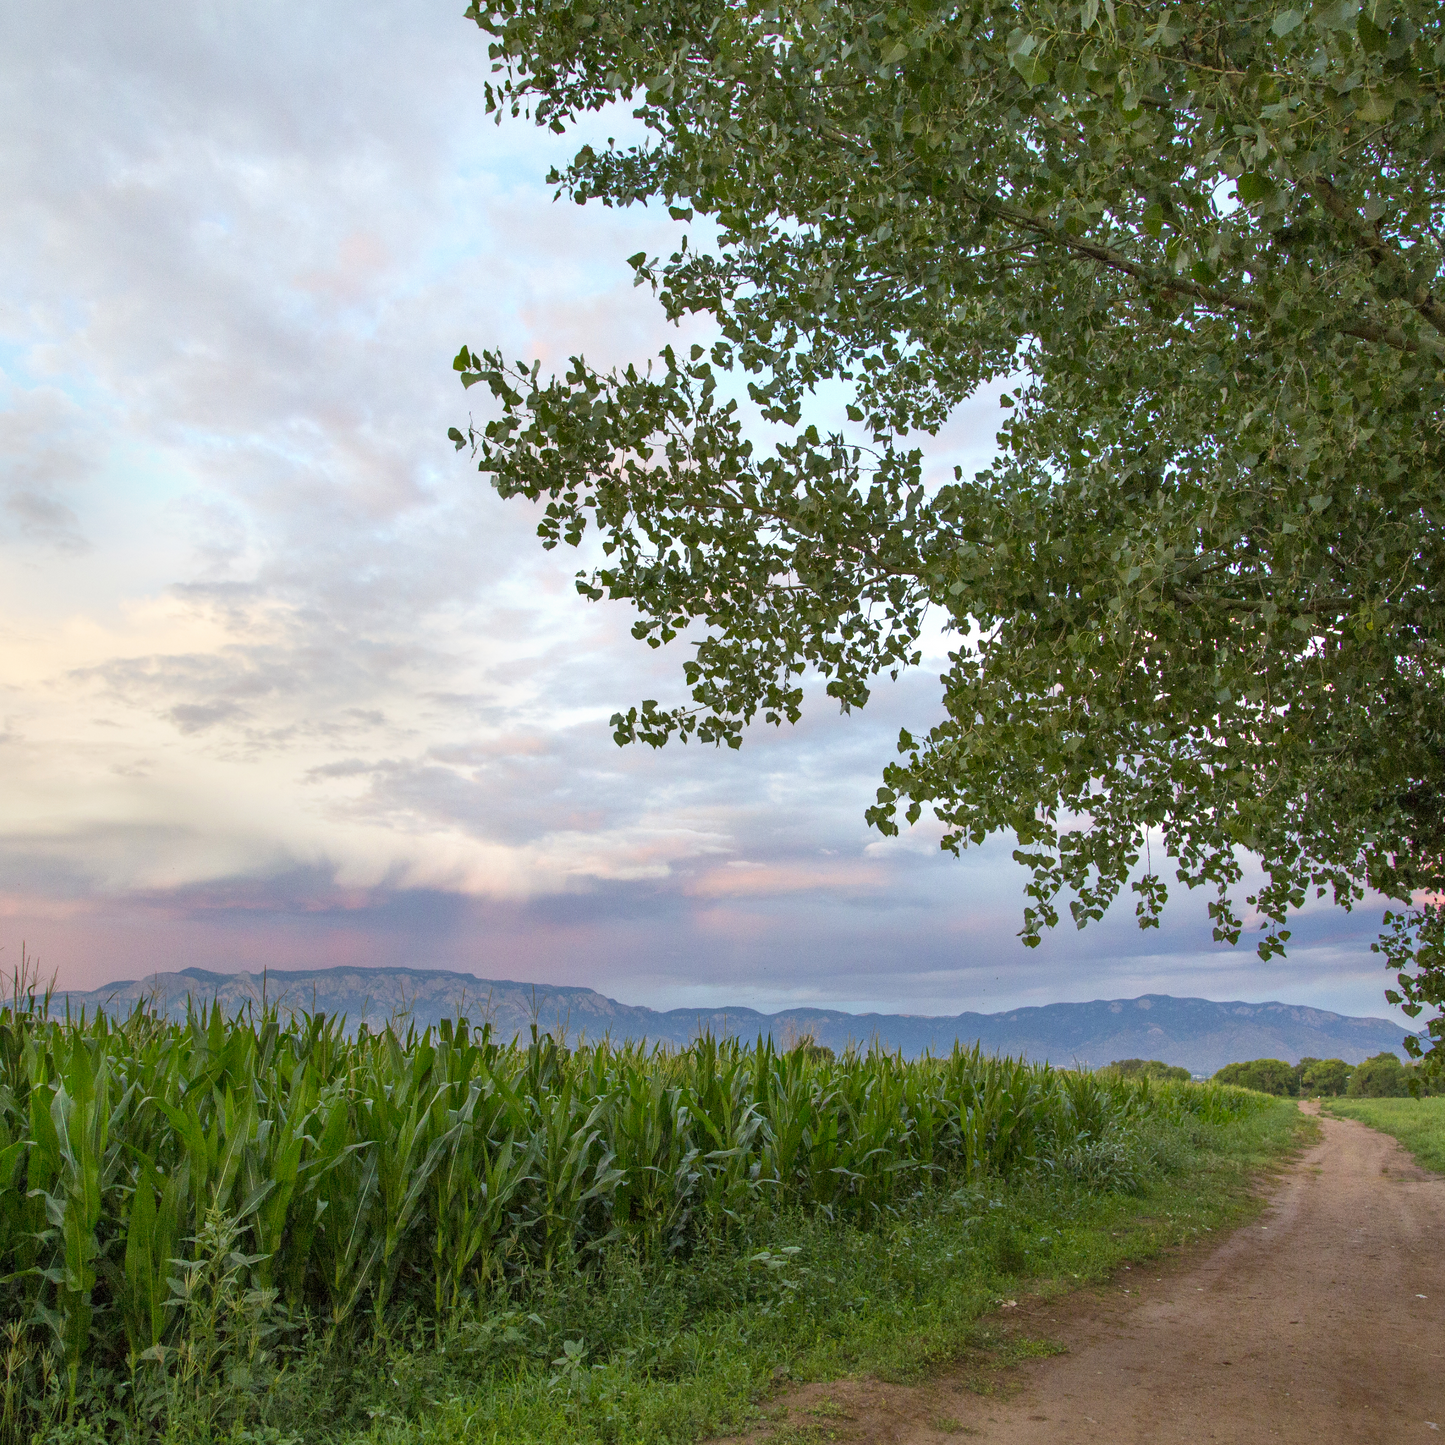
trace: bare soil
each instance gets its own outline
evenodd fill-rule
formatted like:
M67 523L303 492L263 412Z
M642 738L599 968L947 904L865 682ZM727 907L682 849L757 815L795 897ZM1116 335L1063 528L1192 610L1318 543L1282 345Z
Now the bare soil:
M939 1445L964 1436L1005 1445L1045 1442L1282 1442L1404 1442L1445 1437L1445 1177L1424 1173L1395 1141L1356 1122L1321 1118L1321 1139L1275 1181L1265 1213L1214 1248L1124 1269L1107 1285L1053 1299L1025 1298L995 1318L1000 1330L1057 1343L1065 1352L980 1377L979 1361L966 1361L916 1387L858 1380L806 1386L778 1399L752 1440L857 1442L861 1445Z

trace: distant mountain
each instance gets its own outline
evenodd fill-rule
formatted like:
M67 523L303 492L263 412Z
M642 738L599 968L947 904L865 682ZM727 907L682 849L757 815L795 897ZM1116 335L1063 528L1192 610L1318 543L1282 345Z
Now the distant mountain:
M421 1026L461 1013L478 1023L488 1020L500 1037L525 1036L534 1020L543 1031L561 1029L570 1037L626 1039L681 1044L703 1032L751 1039L763 1033L786 1045L807 1034L835 1049L875 1042L910 1056L978 1042L986 1052L1095 1067L1126 1057L1157 1058L1205 1075L1232 1061L1274 1056L1294 1063L1302 1056L1339 1057L1353 1063L1388 1049L1403 1054L1404 1029L1393 1022L1280 1003L1221 1002L1164 995L1029 1007L996 1014L966 1013L950 1017L850 1013L802 1007L768 1015L747 1008L654 1010L617 1002L590 989L490 980L440 970L343 968L228 975L192 968L58 996L61 1005L124 1015L142 998L183 1017L188 1000L219 1001L228 1012L265 999L291 1010L344 1014L352 1024L408 1017Z

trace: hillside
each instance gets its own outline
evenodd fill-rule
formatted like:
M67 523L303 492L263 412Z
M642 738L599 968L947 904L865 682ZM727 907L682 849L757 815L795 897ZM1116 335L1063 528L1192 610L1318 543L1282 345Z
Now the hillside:
M490 980L440 970L336 968L232 975L190 969L59 996L62 1004L123 1014L145 997L175 1014L184 1014L187 999L219 1000L228 1012L265 998L286 1008L345 1014L352 1023L409 1016L422 1025L463 1013L476 1022L489 1021L502 1037L525 1034L534 1021L544 1030L561 1028L570 1036L684 1043L701 1032L750 1038L764 1032L785 1043L807 1034L836 1049L876 1041L910 1056L978 1041L986 1052L1021 1055L1058 1064L1100 1065L1125 1056L1157 1058L1206 1074L1233 1060L1273 1056L1293 1062L1302 1056L1339 1057L1353 1063L1383 1050L1399 1050L1406 1031L1386 1019L1352 1017L1299 1005L1213 1001L1160 995L1024 1008L1002 1013L930 1017L799 1008L768 1015L747 1008L654 1010L618 1002L590 989Z

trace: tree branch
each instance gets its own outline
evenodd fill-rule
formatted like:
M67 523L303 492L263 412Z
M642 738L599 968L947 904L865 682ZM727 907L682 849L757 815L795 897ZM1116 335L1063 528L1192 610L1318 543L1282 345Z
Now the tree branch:
M1350 202L1327 180L1318 180L1309 185L1309 189L1331 215L1343 223L1364 252L1370 257L1372 267L1404 262L1397 250L1388 244ZM1411 297L1410 302L1421 316L1438 332L1445 332L1445 309L1425 288L1419 287Z
M1268 321L1270 311L1261 301L1166 273L1133 260L1115 249L1063 231L1050 220L982 195L970 197L984 212L1013 225L1023 227L1050 244L1095 261L1108 268L1133 278L1152 289L1193 298L1210 306ZM1370 342L1406 352L1436 351L1440 348L1408 336L1401 330L1362 321L1337 322L1340 332Z

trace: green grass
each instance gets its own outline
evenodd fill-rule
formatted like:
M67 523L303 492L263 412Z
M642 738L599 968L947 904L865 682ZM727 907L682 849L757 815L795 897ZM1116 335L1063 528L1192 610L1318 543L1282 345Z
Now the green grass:
M1445 1173L1445 1097L1428 1098L1358 1099L1339 1098L1324 1101L1323 1107L1328 1113L1362 1122L1370 1127L1393 1136L1427 1169Z
M593 1280L570 1272L522 1318L517 1311L455 1327L442 1339L399 1331L373 1357L353 1359L344 1378L301 1366L289 1407L278 1397L268 1415L275 1439L333 1440L351 1445L481 1445L491 1441L678 1445L756 1424L770 1394L790 1384L858 1375L907 1380L960 1357L977 1363L982 1390L1001 1364L1052 1350L1049 1342L1004 1335L987 1317L1002 1303L1030 1291L1061 1292L1238 1224L1258 1207L1252 1182L1311 1128L1289 1101L1272 1101L1234 1123L1157 1129L1143 1145L1154 1157L1152 1176L1135 1194L1103 1194L1057 1176L919 1195L881 1229L830 1223L819 1214L778 1216L741 1251L719 1245L658 1275L617 1253ZM827 1421L790 1422L811 1440Z

